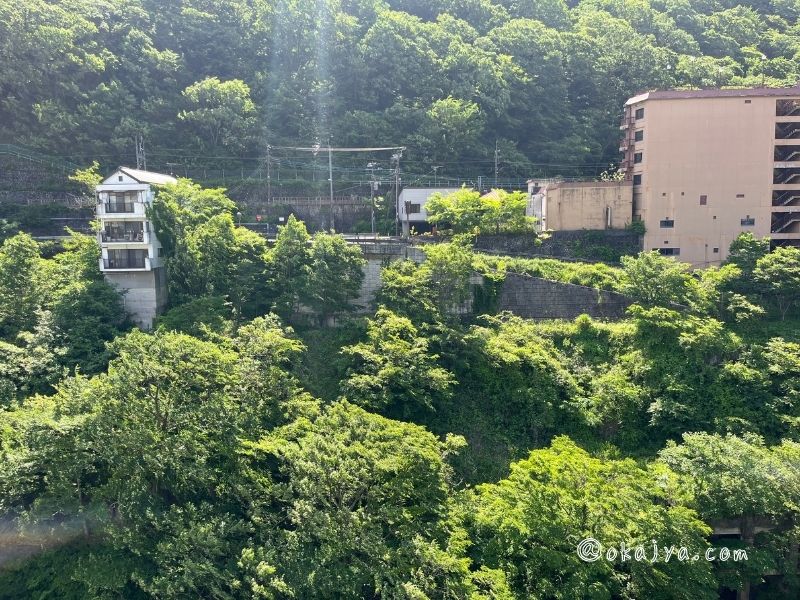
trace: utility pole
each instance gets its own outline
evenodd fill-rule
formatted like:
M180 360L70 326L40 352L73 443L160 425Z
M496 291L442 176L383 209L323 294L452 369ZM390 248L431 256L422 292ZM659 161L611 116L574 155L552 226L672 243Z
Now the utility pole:
M143 170L147 170L143 136L141 134L137 134L135 139L135 143L136 159L137 169Z
M395 189L396 211L395 232L397 237L399 234L400 210L399 192L400 172L400 159L402 156L402 150L400 150L392 156L392 159L396 161L395 174Z
M333 184L332 157L331 141L329 136L328 154L329 170L330 205L331 229L334 233L335 231L334 199Z
M442 168L442 166L433 166L434 176L434 187L438 187L438 179L437 174L438 176L438 170Z
M376 184L374 177L374 167L376 166L374 162L367 163L367 167L370 171L370 184L369 182L370 190L371 218L371 232L374 238L376 238L375 217L375 210L374 195Z
M498 144L498 140L496 139L494 155L494 188L497 189L498 181L498 161L499 157Z
M271 146L267 144L267 185L268 191L267 189L268 195L267 193L268 205L271 201Z

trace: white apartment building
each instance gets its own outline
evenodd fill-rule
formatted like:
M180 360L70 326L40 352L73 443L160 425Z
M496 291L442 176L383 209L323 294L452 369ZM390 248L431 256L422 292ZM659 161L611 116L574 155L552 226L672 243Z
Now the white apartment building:
M100 225L98 236L101 249L100 269L106 279L122 292L126 309L141 328L150 329L154 320L166 304L166 278L162 262L162 249L146 213L155 196L154 186L178 182L172 176L124 167L120 167L96 187L97 206L96 215Z

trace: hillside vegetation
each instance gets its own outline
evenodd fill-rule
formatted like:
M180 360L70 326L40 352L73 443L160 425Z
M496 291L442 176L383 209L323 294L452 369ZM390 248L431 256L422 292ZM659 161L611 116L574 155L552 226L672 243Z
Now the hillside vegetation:
M308 234L303 223L290 218L273 245L234 223L232 202L218 189L205 190L185 180L160 190L151 214L164 250L171 304L151 334L129 329L119 295L97 271L97 242L76 234L55 254L21 232L0 246L0 482L0 598L285 599L539 599L608 598L714 599L721 590L759 589L759 598L790 598L800 593L796 557L800 488L800 249L782 248L770 253L768 243L746 234L735 240L727 264L698 271L653 252L623 258L621 267L479 255L464 238L426 246L426 262L395 261L382 270L383 287L365 316L348 315L363 277L360 251L332 233ZM533 322L491 311L491 298L510 271L624 292L636 302L622 321ZM582 562L575 547L586 536L609 546L686 547L693 556L723 549L746 551L743 561ZM475 271L486 276L475 315L455 314L473 292ZM742 539L713 538L713 525L741 526ZM319 327L337 314L338 328Z
M331 139L339 146L407 145L404 169L427 174L435 164L451 175L490 174L497 141L503 176L598 174L617 158L617 127L623 101L640 90L675 86L794 85L800 73L800 4L795 0L418 0L221 0L215 3L204 0L0 0L0 141L17 142L84 164L98 158L105 167L133 162L134 137L143 135L151 168L197 165L251 171L260 163L242 158L265 155L266 144L306 145ZM315 161L307 155L272 166L307 176Z

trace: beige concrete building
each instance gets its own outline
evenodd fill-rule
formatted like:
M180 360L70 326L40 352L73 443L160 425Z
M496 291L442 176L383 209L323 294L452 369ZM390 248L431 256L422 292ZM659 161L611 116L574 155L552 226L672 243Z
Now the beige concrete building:
M633 187L633 218L642 220L646 228L644 249L654 249L698 266L717 265L726 258L730 243L742 232L750 232L759 237L770 237L775 245L784 244L800 245L800 86L780 89L772 88L650 92L628 99L621 128L625 133L620 149L624 154L622 168Z
M582 230L623 229L632 221L632 207L633 187L631 181L578 181L572 182L548 180L530 180L528 184L529 192L529 215L537 218L537 230Z

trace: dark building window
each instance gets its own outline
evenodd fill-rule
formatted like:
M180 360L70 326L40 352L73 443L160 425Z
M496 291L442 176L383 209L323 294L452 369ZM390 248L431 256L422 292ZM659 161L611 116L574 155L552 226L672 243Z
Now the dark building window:
M741 193L736 195L736 198L745 198L745 194L741 194Z
M121 175L118 176L118 181L122 182L123 180L123 176Z
M644 137L644 132L643 130L639 130L635 132L634 136L634 140L637 142L643 141Z
M659 248L658 250L661 255L666 256L676 256L680 255L680 249L678 248Z
M635 119L639 120L640 119L644 118L645 113L645 109L643 108L637 108L635 112Z
M719 253L719 249L718 247L714 247L713 249L713 253Z
M700 198L700 205L707 205L707 195L701 195Z
M754 226L755 224L755 218L751 218L748 214L747 217L743 219L741 219L741 226Z
M633 176L633 185L641 185L642 183L642 176L641 174L637 174Z
M639 152L634 154L634 163L637 164L642 162L643 157L643 153Z
M674 220L672 219L665 219L660 221L660 227L663 228L673 228L674 226Z
M409 208L408 210L409 214L416 214L421 212L421 204L417 203L411 203L409 204Z

